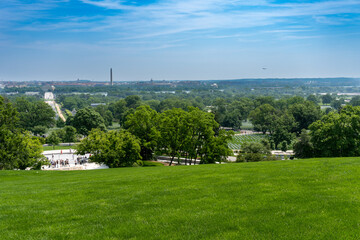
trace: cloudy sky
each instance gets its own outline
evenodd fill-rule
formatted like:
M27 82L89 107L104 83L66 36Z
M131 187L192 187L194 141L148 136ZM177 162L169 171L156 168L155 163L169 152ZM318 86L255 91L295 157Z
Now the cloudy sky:
M110 0L0 0L0 81L41 80L67 80L86 79L100 81L108 80L109 68L113 68L115 81L120 81L157 79L180 80L258 78L277 77L360 77L360 0L326 0L308 1L290 0L286 1L276 0L146 0L142 1Z

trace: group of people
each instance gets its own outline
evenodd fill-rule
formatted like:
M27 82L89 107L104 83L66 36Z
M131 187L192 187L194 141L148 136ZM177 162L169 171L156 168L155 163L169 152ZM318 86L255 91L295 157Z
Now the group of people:
M51 160L49 163L49 169L50 167L54 168L65 167L67 166L70 167L70 164L68 159L64 160Z
M83 158L79 157L75 160L75 165L79 165L77 164L81 165L84 164L88 162L88 158L86 157Z
M70 163L72 165L82 165L89 162L87 161L89 160L86 156L84 157L77 157L75 160L73 155L73 159L71 163L69 159L62 160L62 159L55 160L54 157L55 157L53 153L51 157L52 158L48 157L48 163L49 161L48 168L55 168L70 167Z

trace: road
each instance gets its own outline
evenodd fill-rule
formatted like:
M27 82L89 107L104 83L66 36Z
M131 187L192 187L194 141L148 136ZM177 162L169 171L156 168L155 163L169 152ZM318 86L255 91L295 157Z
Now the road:
M46 103L50 105L56 114L58 116L65 122L66 120L62 113L62 112L59 106L55 101L55 98L53 93L51 92L45 92L44 97Z

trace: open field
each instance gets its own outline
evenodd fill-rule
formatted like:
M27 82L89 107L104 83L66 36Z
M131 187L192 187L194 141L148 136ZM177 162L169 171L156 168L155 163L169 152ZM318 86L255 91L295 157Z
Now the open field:
M338 158L336 159L319 159L214 165L143 168L130 168L87 171L56 172L26 171L0 171L0 231L1 239L287 239L360 239L360 233L360 158Z
M232 141L228 144L231 149L240 149L242 144L246 142L259 142L264 138L268 136L261 134L251 134L249 135L237 135L233 136L233 137Z

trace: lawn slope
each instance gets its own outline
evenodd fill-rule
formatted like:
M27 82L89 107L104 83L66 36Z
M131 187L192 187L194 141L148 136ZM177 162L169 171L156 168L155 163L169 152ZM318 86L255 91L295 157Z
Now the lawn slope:
M110 169L105 170L60 172L52 171L0 171L0 239L360 239L360 158L336 159L320 159L215 165Z

